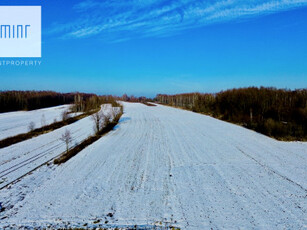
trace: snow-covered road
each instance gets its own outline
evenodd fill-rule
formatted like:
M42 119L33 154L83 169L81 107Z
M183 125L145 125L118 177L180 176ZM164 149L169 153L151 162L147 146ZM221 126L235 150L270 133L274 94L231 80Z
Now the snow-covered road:
M0 214L0 228L8 225L68 227L100 226L152 225L161 222L188 229L306 229L307 187L307 143L295 142L286 143L277 141L244 128L195 113L163 106L149 107L142 104L125 103L125 112L118 127L61 166L45 166L9 188L0 191L0 200L7 209Z

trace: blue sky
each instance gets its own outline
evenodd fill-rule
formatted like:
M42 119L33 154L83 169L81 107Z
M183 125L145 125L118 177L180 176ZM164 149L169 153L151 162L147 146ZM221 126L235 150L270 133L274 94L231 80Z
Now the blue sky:
M30 0L25 1L9 0L1 0L2 5L43 5L43 37L41 66L31 67L0 67L0 90L53 90L63 92L78 91L120 95L124 93L137 95L154 96L158 93L213 92L231 88L254 86L271 86L281 88L307 88L307 0L231 0L219 1L179 0L175 1L157 0L81 0L77 1L59 0L46 1Z

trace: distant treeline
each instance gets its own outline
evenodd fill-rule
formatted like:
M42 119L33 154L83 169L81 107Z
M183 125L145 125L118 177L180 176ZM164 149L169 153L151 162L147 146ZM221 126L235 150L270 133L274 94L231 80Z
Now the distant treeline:
M0 93L0 112L6 112L22 110L31 110L49 107L61 105L74 103L79 97L79 102L84 101L89 101L90 98L97 97L95 94L77 93L79 92L73 93L61 93L50 91L4 91ZM90 99L92 100L93 104L94 99ZM93 105L88 105L91 106Z
M160 103L183 108L197 112L204 113L220 119L243 125L246 127L275 138L287 140L307 140L307 89L295 90L291 90L260 87L262 88L251 87L247 88L233 89L213 94L207 94L195 93L172 95L164 95L158 94L156 100Z
M126 94L125 93L122 97L118 97L118 99L123 101L130 102L140 102L142 103L147 102L151 102L154 100L144 97L136 97L133 95L129 96Z

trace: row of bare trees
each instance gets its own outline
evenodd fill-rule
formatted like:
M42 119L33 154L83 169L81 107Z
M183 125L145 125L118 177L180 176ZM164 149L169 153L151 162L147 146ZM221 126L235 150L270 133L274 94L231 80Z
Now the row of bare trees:
M111 107L110 111L105 113L101 110L98 112L91 115L92 119L94 122L94 130L97 135L101 130L104 126L105 127L111 122L117 119L117 117L123 113L123 107L121 106L117 107Z
M102 108L98 112L91 115L91 119L92 119L94 123L94 127L95 135L99 135L99 134L103 128L108 126L110 123L114 122L118 122L119 119L123 112L123 108L120 104L118 107L112 107L111 106L110 111L104 111L102 106ZM67 154L69 150L69 146L73 139L71 133L67 128L64 133L62 135L60 139L60 140L64 142L66 146L66 152Z
M62 121L65 121L70 118L69 112L70 113L68 110L64 110L66 111L63 111L61 115ZM28 131L31 132L35 130L35 124L32 120L28 125ZM46 119L44 114L42 114L41 119L41 127L43 127L47 125ZM54 118L53 123L54 123L58 122L56 118Z
M99 108L100 108L101 104L105 104L107 103L113 105L111 106L116 106L120 107L120 105L116 102L116 98L112 96L99 96L91 94L81 94L78 93L74 94L74 102L70 109L68 110L63 111L61 115L61 121L65 121L69 119L70 117L70 113L75 112L85 112L85 113L93 111ZM28 126L28 131L31 132L35 130L35 122L31 121ZM44 114L43 114L41 118L41 127L43 127L47 125L46 120ZM96 121L98 118L99 122L104 119L106 121L107 119L104 114L99 114L99 119L97 116ZM54 123L58 122L55 118Z

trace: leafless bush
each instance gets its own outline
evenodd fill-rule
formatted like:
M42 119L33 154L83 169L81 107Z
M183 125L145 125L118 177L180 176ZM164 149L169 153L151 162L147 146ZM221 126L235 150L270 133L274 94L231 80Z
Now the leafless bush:
M32 121L31 121L28 126L28 130L31 131L33 131L35 128L35 123Z
M68 110L67 112L66 110L62 112L62 121L66 121L69 117Z
M118 113L118 107L112 107L111 110L111 115L112 119L114 119Z
M46 126L46 119L44 114L42 114L41 121L41 125L42 127Z
M111 113L107 113L109 114L105 114L104 117L104 121L103 122L104 126L105 126L111 122L112 122L113 118Z
M120 108L116 107L118 108L117 113L115 117L113 118L113 122L118 122L124 111L123 110L123 106L121 105L118 107Z
M105 118L104 113L103 115L102 111L99 111L99 112L92 114L91 117L94 122L94 129L96 134L100 131L104 124Z
M97 135L102 129L103 128L114 122L118 122L119 119L123 112L123 107L121 106L119 107L111 107L111 111L109 113L105 114L101 111L92 115L91 114L92 119L94 122L94 130Z
M118 122L118 121L123 113L123 106L121 105L118 106L120 107L112 107L112 112L111 110L112 117L112 121L114 122Z
M92 115L92 119L94 122L94 129L97 135L97 133L98 133L105 127L113 121L112 113L108 113L106 114L101 111L99 111L99 112Z
M71 144L72 138L70 131L67 129L66 128L65 133L63 133L61 138L60 138L64 143L65 141L66 147L66 151L68 154L69 146L70 142Z

